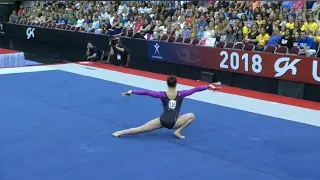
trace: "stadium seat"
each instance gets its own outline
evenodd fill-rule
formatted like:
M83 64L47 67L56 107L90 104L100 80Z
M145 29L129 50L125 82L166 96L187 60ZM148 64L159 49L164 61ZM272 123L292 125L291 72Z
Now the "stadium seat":
M274 46L268 46L262 51L270 53L275 53L275 52L277 48Z
M233 48L233 49L242 50L243 50L243 49L245 45L242 43L236 43Z
M277 48L275 52L277 54L287 54L288 52L288 48L284 46L280 46L282 47Z

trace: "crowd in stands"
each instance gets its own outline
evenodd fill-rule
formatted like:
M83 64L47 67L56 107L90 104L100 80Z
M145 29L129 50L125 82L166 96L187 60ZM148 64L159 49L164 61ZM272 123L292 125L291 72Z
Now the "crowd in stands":
M245 44L254 44L257 50L262 50L267 46L273 45L277 47L284 46L289 49L296 46L300 48L300 54L305 54L308 56L315 55L317 50L316 42L320 42L320 22L319 18L320 6L320 1L308 1L304 0L286 1L210 1L205 1L104 1L50 1L38 2L28 11L22 7L10 16L9 21L15 23L21 20L42 23L67 25L75 27L81 27L82 31L100 34L116 35L124 32L131 33L133 38L154 39L159 39L165 35L177 37L205 40L208 38L215 38L219 42L241 42Z

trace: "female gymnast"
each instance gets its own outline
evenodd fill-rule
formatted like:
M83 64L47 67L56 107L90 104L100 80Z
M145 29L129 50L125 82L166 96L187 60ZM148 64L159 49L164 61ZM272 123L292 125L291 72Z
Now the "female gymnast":
M195 117L193 113L184 114L178 118L179 113L182 105L183 99L188 96L200 91L206 90L210 88L214 91L221 89L211 84L209 85L197 87L189 90L177 91L176 89L177 83L177 79L173 76L169 76L167 80L168 92L161 91L159 92L147 90L130 90L127 92L121 94L124 96L129 96L132 94L141 95L145 95L161 99L163 107L163 112L161 116L157 118L152 120L141 126L120 131L113 133L113 137L119 137L123 135L133 135L153 131L162 128L172 129L176 129L174 133L175 136L181 139L186 138L181 133L183 129L189 125L194 121Z

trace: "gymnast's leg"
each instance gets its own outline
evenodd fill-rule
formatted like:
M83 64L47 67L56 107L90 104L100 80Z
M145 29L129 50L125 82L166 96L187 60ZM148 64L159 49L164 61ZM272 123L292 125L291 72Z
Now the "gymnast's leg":
M160 118L155 118L157 119L154 119L141 126L124 130L120 131L118 131L112 134L115 137L117 137L125 135L133 135L137 134L144 133L156 130L162 128L162 126L160 122Z
M193 122L195 118L195 115L192 113L187 113L189 114L185 114L181 116L180 116L176 122L175 126L173 128L177 130L174 133L174 135L181 139L185 138L186 137L181 134L181 131Z

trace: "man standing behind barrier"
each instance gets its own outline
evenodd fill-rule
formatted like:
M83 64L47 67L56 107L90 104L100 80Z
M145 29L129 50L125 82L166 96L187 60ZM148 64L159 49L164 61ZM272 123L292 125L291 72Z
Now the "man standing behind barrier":
M115 38L117 39L111 39L109 45L110 45L110 49L108 61L109 62L112 64L122 66L128 67L129 65L130 59L130 55L128 49L123 45L122 44L119 38Z

